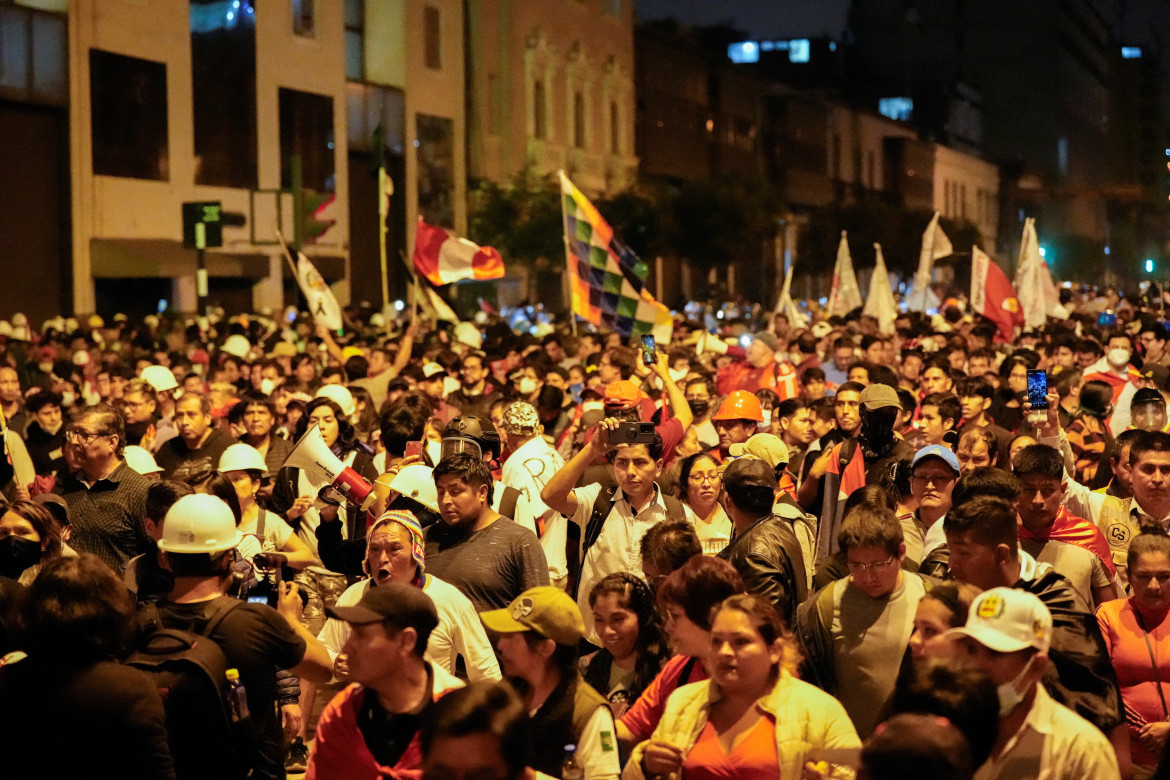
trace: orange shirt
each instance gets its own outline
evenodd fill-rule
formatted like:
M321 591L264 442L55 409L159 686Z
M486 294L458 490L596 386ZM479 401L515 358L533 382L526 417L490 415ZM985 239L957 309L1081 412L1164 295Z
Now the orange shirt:
M776 742L775 721L765 712L729 753L725 752L714 726L708 721L695 744L687 755L682 773L686 780L779 780L780 774L778 751Z

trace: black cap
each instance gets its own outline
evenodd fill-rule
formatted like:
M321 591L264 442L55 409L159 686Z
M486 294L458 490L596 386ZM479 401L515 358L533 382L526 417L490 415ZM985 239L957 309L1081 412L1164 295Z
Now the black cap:
M1143 388L1136 391L1131 401L1131 406L1137 406L1148 403L1158 403L1165 404L1165 400L1160 391L1153 388Z
M377 586L371 585L357 605L345 607L326 607L327 617L358 625L388 621L401 628L411 627L416 629L420 636L428 636L440 622L432 599L419 588L405 583L390 582Z

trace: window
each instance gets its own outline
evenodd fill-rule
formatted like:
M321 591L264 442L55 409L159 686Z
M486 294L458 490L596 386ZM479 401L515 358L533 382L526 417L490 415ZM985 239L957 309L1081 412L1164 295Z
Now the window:
M302 183L304 187L321 192L333 192L335 187L333 100L329 97L281 87L278 94L282 174L282 187L292 186L290 162L293 154L300 155L302 170Z
M166 64L90 49L91 126L94 174L101 175L165 181L169 178Z
M621 153L620 144L620 137L619 114L618 103L615 101L610 103L610 150L611 154L617 155Z
M455 193L454 178L455 163L454 124L451 119L420 114L417 118L418 202L419 215L426 223L446 227L454 227L454 197Z
M364 0L345 0L345 54L346 76L348 80L359 81L364 79Z
M578 148L585 148L586 142L585 109L584 98L581 92L574 92L573 103L573 138L574 146Z
M28 101L64 106L68 103L66 16L0 5L0 96L7 96L23 102Z
M191 0L189 7L191 42L193 123L196 184L251 189L257 186L258 159L256 91L255 17L251 0L243 0L230 21L223 12L222 3L206 0Z
M315 6L316 0L291 0L292 19L293 31L295 35L303 37L315 37Z
M439 8L429 5L424 7L424 26L425 64L428 69L438 70L442 68L441 43L441 17Z
M537 80L534 84L533 89L533 105L534 117L533 134L534 138L543 140L547 138L546 115L546 102L545 89L542 81Z

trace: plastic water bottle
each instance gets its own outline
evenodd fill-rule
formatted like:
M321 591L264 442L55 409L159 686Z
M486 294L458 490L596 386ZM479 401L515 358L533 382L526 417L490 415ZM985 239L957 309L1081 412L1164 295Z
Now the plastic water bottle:
M575 744L564 745L565 752L565 756L562 767L562 772L561 776L562 780L583 780L584 776L583 768L577 757Z
M249 718L250 714L248 707L245 688L239 679L239 673L237 669L231 668L226 670L226 678L228 682L228 699L230 707L232 723L237 723Z

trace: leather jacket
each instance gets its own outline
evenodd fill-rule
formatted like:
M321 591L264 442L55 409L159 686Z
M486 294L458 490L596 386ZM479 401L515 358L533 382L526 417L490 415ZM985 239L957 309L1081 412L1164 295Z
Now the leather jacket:
M747 592L766 598L772 603L789 626L793 625L797 605L804 601L807 595L806 576L801 546L790 521L770 513L760 518L742 533L734 536L726 548L718 556L732 564L743 579Z

